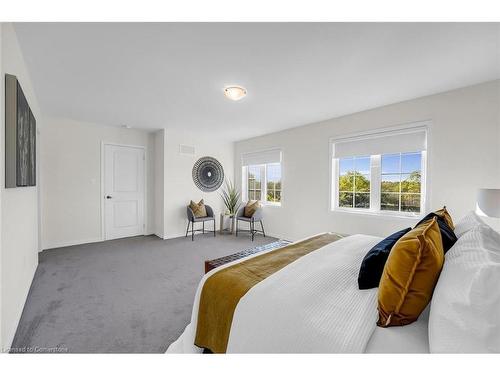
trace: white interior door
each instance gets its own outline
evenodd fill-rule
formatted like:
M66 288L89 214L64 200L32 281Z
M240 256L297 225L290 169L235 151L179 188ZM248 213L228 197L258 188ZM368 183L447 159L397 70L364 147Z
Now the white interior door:
M144 225L144 206L145 176L144 172L145 156L144 149L139 147L114 145L104 144L104 151L104 227L105 239L112 239L139 235L143 235L145 230Z

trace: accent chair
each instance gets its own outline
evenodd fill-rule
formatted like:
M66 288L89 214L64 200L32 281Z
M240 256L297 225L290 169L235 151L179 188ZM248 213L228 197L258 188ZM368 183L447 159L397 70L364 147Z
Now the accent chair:
M210 234L212 231L215 238L216 234L216 222L214 213L211 207L207 205L205 205L207 216L201 217L196 217L191 209L188 204L187 209L187 215L188 223L185 237L187 237L189 232L191 233L192 241L194 241L194 233L197 232L203 232L201 233L209 232ZM205 230L205 222L213 220L213 225L214 231ZM194 224L202 221L202 229L194 229ZM191 225L191 230L189 229Z
M245 211L245 207L241 207L238 211L236 215L236 235L237 237L239 232L246 232L251 233L251 238L254 242L254 237L256 233L261 233L265 238L265 233L262 220L263 220L263 212L262 207L257 208L251 217L244 216ZM239 230L239 221L248 222L250 227L250 230ZM260 222L261 230L255 229L255 222Z

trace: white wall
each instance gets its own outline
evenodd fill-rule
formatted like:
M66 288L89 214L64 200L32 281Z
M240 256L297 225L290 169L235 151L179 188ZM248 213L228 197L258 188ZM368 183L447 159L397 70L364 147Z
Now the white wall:
M2 23L1 70L1 116L0 145L2 145L0 155L0 171L1 213L1 319L1 347L5 349L11 345L24 305L38 262L38 187L40 183L39 178L36 187L29 187L5 189L5 181L4 166L5 162L4 145L5 126L4 105L4 77L6 73L16 75L20 83L37 122L37 127L42 128L43 121L33 87L12 25ZM37 163L41 157L38 152Z
M164 170L165 161L164 160L165 138L165 130L160 130L154 133L154 147L155 153L154 164L155 186L154 197L155 195L155 229L154 233L160 238L164 238L164 211L165 193L164 189L165 185L164 178L165 175Z
M227 177L233 178L234 164L233 143L218 142L216 135L210 138L186 131L163 130L150 132L85 123L67 119L46 117L41 137L41 174L43 178L43 184L41 192L42 206L42 248L46 249L82 243L102 241L101 225L100 156L101 141L123 144L139 145L148 147L147 158L148 179L147 184L147 234L155 234L161 238L172 238L185 235L186 217L185 208L191 199L198 201L203 198L219 214L224 208L218 192L204 193L195 186L192 177L192 168L195 161L201 156L213 156L222 163ZM179 144L193 145L196 150L196 155L184 155L179 153Z
M186 213L186 207L192 199L197 202L202 199L213 208L216 215L217 225L219 224L219 215L224 207L219 191L209 193L203 192L196 187L192 178L192 168L197 159L204 156L211 156L216 158L223 166L226 178L233 179L234 161L233 143L225 142L219 142L216 134L210 137L187 131L167 130L164 133L164 203L163 238L173 238L185 235L187 222ZM179 154L179 144L194 146L196 151L194 155Z
M146 147L147 188L146 193L146 233L151 234L155 232L154 202L155 198L154 171L154 134L143 130L129 129L85 123L67 119L47 117L41 135L41 174L43 178L42 191L42 248L46 249L82 243L101 241L103 237L101 217L101 142L142 146Z
M333 231L343 233L361 233L377 235L387 235L398 229L415 223L414 219L392 218L329 211L329 138L369 130L425 120L433 120L428 142L429 167L428 171L430 207L437 208L446 205L456 220L475 207L476 190L481 187L500 187L500 80L435 95L416 99L251 139L235 143L235 174L237 183L241 186L241 154L255 150L277 147L283 148L283 198L282 207L265 207L265 223L268 233L291 239L296 239L323 231Z
M2 255L3 251L2 242L2 218L0 214L0 354L3 350L3 343L2 326L3 316L2 312L3 308L2 301L2 287L3 283L2 278ZM3 42L3 25L4 24L0 23L0 72L3 78L3 52L2 48ZM4 119L5 115L4 111L5 111L4 105L0 105L0 119ZM0 189L0 213L2 212L2 207L3 193L2 189ZM0 90L0 103L4 103L4 90ZM4 163L0 163L0 175L4 176ZM4 134L4 123L0 122L2 125L0 129L0 134ZM4 148L0 147L0 153L4 153ZM2 136L0 135L0 143L2 140Z

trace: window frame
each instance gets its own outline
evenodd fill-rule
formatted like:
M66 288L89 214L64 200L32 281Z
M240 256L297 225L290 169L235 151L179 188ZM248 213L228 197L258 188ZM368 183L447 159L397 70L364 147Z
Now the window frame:
M408 214L411 214L411 212L407 212L401 211L402 203L402 196L405 194L409 195L418 194L420 197L420 208L421 208L419 213L413 213L414 216L418 216L422 214L422 208L425 203L425 199L423 197L423 189L422 191L423 178L422 173L423 175L424 168L423 166L424 162L423 160L425 151L418 152L403 152L391 154L386 154L380 155L381 161L381 167L382 165L382 156L387 155L399 155L399 171L394 173L386 173L386 175L398 175L399 179L399 190L397 193L389 192L385 192L386 194L398 194L398 211L390 210L381 210L381 200L380 203L380 211L389 212ZM420 187L420 193L413 193L403 192L401 188L402 186L402 182L401 180L402 176L410 173L404 173L402 169L403 167L403 155L413 154L417 154L420 153L421 160L420 167L421 178ZM381 188L384 174L380 172L380 182L379 187ZM380 194L380 199L382 199L382 194L385 193L381 191Z
M349 192L347 191L343 191L337 190L336 199L337 205L335 206L341 209L346 209L350 210L355 209L362 211L370 210L370 208L361 208L355 206L356 202L356 172L353 177L353 190ZM356 159L363 159L370 158L370 169L369 173L370 189L369 193L370 197L370 205L371 207L372 197L372 155L360 155L359 156L355 156L344 158L347 159L353 159L354 167L356 164ZM344 193L342 192L349 193L353 193L353 207L345 207L339 205L339 199L340 193ZM338 188L340 181L340 159L336 159L337 161L337 178L336 187ZM361 193L367 193L365 192L358 192Z
M429 139L430 134L430 121L423 121L389 128L379 129L375 131L365 132L350 135L337 138L330 138L329 143L329 148L330 176L329 181L330 185L329 194L329 212L337 213L336 212L353 214L372 215L383 217L395 217L415 219L423 217L428 210L429 195L428 182L429 184L428 173ZM340 171L339 158L333 158L335 143L341 140L348 138L371 136L376 136L387 132L407 131L422 129L426 131L427 145L426 150L421 151L421 180L420 213L381 210L381 183L382 179L381 168L381 164L382 154L374 155L370 155L370 208L343 207L339 206L339 192L338 188L339 184ZM365 155L356 155L360 157Z
M246 202L249 200L248 173L250 167L261 167L261 198L266 198L260 200L261 204L267 206L281 207L283 202L283 162L278 163L274 163L258 164L246 166L242 166L242 200ZM273 202L267 200L267 165L276 165L280 165L281 173L281 181L280 198L280 202Z
M265 180L265 197L266 197L265 201L267 205L281 206L283 189L282 165L281 161L280 163L268 163L263 166L265 166L264 170ZM280 193L280 201L278 202L268 201L267 199L268 187L267 188L268 181L268 177L267 173L268 171L267 167L270 165L279 165L280 169L280 184L281 186L279 190L276 189L276 185L274 188L274 192L279 191Z
M251 166L247 166L246 169L246 188L245 190L248 200L250 199L249 195L249 191L252 190L254 192L254 196L257 191L261 192L260 193L261 199L266 189L263 185L265 183L263 182L264 178L263 177L266 173L265 165L253 165ZM249 185L248 187L249 179L249 171L250 167L254 167L258 169L259 169L260 179L260 189L256 189L255 186L251 190ZM256 180L254 177L254 185ZM262 199L258 200L261 201Z

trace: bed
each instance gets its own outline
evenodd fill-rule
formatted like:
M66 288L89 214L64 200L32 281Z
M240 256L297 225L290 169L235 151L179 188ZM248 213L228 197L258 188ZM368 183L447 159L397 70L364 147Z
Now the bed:
M447 254L445 264L431 302L415 322L406 326L385 328L377 327L377 289L359 290L357 282L360 264L367 251L380 241L380 237L358 234L349 236L327 244L297 259L259 282L244 293L234 309L226 346L222 352L229 353L418 353L441 352L500 352L500 318L494 313L500 306L500 292L494 292L486 302L477 301L471 306L469 293L477 295L475 289L492 290L484 282L496 284L500 279L500 235L480 222L474 222L458 228L461 238ZM205 284L212 275L234 265L276 250L270 250L222 266L207 273L200 282L195 298L191 320L180 337L168 348L167 353L203 353L203 348L195 344L199 328L198 321L201 295ZM476 279L486 271L485 281L476 285L468 279ZM463 277L464 273L474 275L469 278Z
M234 313L226 353L273 353L286 352L333 353L392 352L406 348L408 352L428 352L427 331L427 320L423 319L409 326L384 329L376 327L377 313L377 290L358 290L357 279L360 264L367 250L380 241L379 237L364 235L352 235L331 243L296 260L251 288L240 300ZM249 258L246 258L220 267L206 274L200 283L195 298L191 321L181 336L168 348L167 353L200 353L204 350L194 344L195 340L201 291L206 280L215 273ZM408 336L417 337L412 344L408 344Z

